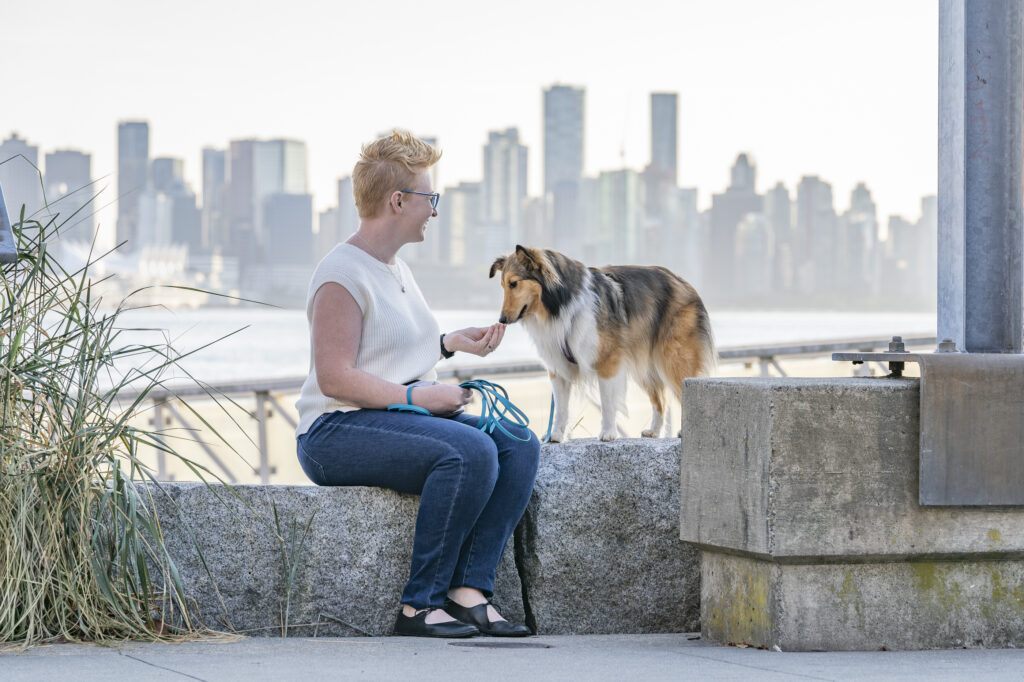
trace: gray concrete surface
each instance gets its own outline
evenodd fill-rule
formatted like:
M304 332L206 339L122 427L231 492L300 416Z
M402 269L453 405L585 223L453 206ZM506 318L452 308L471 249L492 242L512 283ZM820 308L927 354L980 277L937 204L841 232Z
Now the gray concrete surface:
M238 485L233 496L224 486L193 483L166 483L155 498L167 547L208 627L266 636L280 633L290 568L294 562L289 624L319 623L319 635L390 634L403 585L407 579L419 497L377 488ZM544 446L535 489L525 516L498 567L495 601L510 621L530 624L540 634L645 633L682 631L699 628L699 554L678 538L679 492L679 441L675 439L625 439L609 443L588 439ZM308 523L310 528L300 550L290 551L288 540L293 528L300 539ZM297 626L291 636L311 636L312 628ZM201 561L195 545L201 546L206 565Z
M912 380L872 379L771 379L687 379L684 390L684 431L681 460L681 537L702 548L701 627L706 638L721 642L741 642L793 650L898 649L1024 645L1024 507L922 507L918 501L919 459L919 382Z
M930 682L946 680L1020 680L1024 669L1024 650L959 650L898 652L793 653L715 646L685 634L607 635L537 637L514 641L477 638L460 642L411 638L345 638L305 639L255 638L233 643L199 642L180 644L126 644L116 648L64 644L34 648L27 652L0 652L0 677L6 682L67 679L83 682L115 679L138 680L205 680L258 682L262 680L489 680L687 680L920 680Z
M408 574L419 497L373 487L323 488L312 486L236 486L234 496L222 486L197 483L165 483L167 495L155 494L166 546L177 565L188 595L193 598L207 627L268 636L281 633L291 566L295 567L289 606L289 624L318 623L319 635L390 634ZM524 617L519 577L513 561L510 541L498 570L496 598L509 618L521 623ZM305 540L290 551L293 527L299 540L312 518ZM298 626L290 633L294 636L312 636L314 628ZM201 561L195 545L201 547L206 566Z
M991 557L1024 554L1024 507L922 507L918 501L919 455L919 384L918 380L866 379L772 379L687 379L685 415L688 426L682 444L681 537L687 541L772 557L885 557L888 561L900 556L985 554Z
M675 439L622 439L606 443L587 438L544 447L533 496L516 534L516 555L528 608L528 623L540 634L631 634L687 631L699 629L700 565L698 551L678 538L679 485L679 441Z

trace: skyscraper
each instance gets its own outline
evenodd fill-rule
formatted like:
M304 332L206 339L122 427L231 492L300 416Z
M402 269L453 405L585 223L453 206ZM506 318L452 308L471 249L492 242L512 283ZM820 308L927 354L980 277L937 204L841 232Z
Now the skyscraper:
M678 181L677 161L678 157L678 142L677 138L678 122L678 110L677 105L678 97L677 93L651 93L651 147L650 164L653 171L669 180L672 185L676 185Z
M65 223L62 236L72 236L78 239L90 239L93 235L95 221L93 215L95 208L90 203L94 195L91 173L91 155L71 150L57 150L45 155L45 193L53 211L59 214L58 223Z
M763 198L755 192L756 166L745 153L740 153L731 170L731 184L724 193L714 194L712 200L710 234L710 283L713 294L729 296L737 292L736 240L739 223L750 213L761 213L763 206Z
M12 133L0 146L0 162L7 162L0 165L0 181L11 223L16 224L20 219L22 209L24 205L26 218L32 216L43 207L43 201L41 180L38 170L38 147L31 145L16 133Z
M273 254L265 250L268 244L264 205L269 196L277 194L306 195L308 191L306 144L300 141L279 139L266 141L252 139L231 141L230 146L227 173L228 177L229 253L238 257L242 269L274 259Z
M797 281L800 292L806 294L833 293L836 285L836 250L837 246L836 233L837 222L833 199L832 185L815 176L804 176L798 185L795 241Z
M212 148L203 148L202 153L202 226L203 238L210 248L224 250L227 246L227 155L225 151Z
M521 214L527 193L527 148L519 143L519 137L517 128L510 128L504 131L490 131L487 145L483 147L483 179L481 187L482 219L489 233L495 233L490 248L496 253L502 249L507 249L522 241L522 221Z
M677 98L676 93L651 93L651 124L650 133L651 143L650 162L643 174L645 212L653 235L659 235L657 241L670 244L669 226L677 222L672 214L676 206L677 172L677 129L678 125Z
M552 192L561 183L577 183L582 176L584 155L584 89L561 85L554 85L544 91L544 182L545 192Z
M548 238L555 248L564 251L578 247L584 238L581 215L581 182L583 170L584 142L584 89L563 85L554 85L544 91L544 179L545 197L548 204L547 226Z
M137 246L134 242L139 223L139 198L148 185L149 155L149 124L144 121L125 121L118 124L118 176L117 180L118 206L118 217L116 231L117 243L128 242L124 248L130 251L136 250Z

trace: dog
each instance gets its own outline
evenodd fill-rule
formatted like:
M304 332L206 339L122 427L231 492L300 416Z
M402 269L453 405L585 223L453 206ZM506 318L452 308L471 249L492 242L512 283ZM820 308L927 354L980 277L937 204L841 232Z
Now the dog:
M716 356L709 316L701 298L689 283L661 266L623 266L589 267L556 251L517 245L514 253L498 257L491 266L489 277L500 271L504 296L499 321L506 324L523 323L547 368L552 383L555 407L550 442L562 442L568 435L569 403L573 386L596 382L600 399L601 419L600 440L609 442L617 437L616 413L625 411L626 376L632 377L649 395L653 412L650 427L642 432L643 437L660 437L666 422L665 386L681 401L683 378L707 374L714 365Z

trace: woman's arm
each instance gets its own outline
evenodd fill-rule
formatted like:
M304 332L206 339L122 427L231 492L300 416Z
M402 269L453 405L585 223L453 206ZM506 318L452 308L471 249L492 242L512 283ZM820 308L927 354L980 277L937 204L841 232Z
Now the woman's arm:
M406 403L406 387L385 380L355 368L362 328L362 312L352 295L340 284L329 282L320 287L314 297L312 313L312 345L317 381L322 393L337 400L360 408L383 409L393 403ZM470 391L450 383L412 389L412 402L436 413L452 412L466 404L472 395Z

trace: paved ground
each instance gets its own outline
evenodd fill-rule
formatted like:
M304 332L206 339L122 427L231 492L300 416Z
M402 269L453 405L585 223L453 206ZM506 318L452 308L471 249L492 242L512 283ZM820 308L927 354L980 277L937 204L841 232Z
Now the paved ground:
M210 641L181 644L126 644L117 648L64 644L0 653L0 681L65 679L84 682L92 680L280 680L509 680L855 680L859 679L940 680L1024 680L1024 650L957 650L906 652L793 653L715 646L700 641L696 635L673 635L543 636L520 640L481 638L457 641L410 638L251 638L233 642Z

